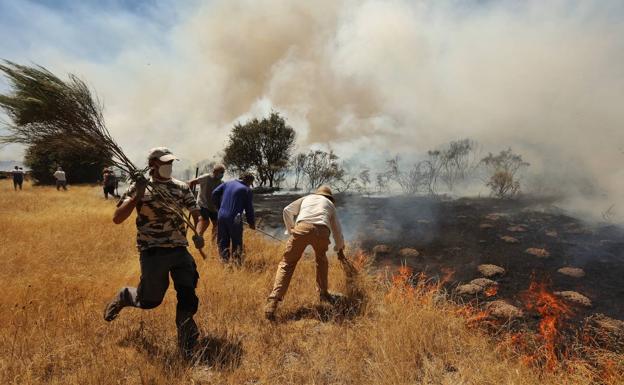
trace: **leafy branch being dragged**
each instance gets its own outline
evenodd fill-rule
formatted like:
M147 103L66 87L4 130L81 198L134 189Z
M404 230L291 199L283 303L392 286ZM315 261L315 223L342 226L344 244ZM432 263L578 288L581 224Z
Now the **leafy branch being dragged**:
M144 179L148 168L139 169L124 153L105 126L101 101L91 94L88 85L71 73L68 81L63 81L45 68L40 66L29 67L6 61L0 67L7 78L11 89L9 94L0 94L0 106L12 121L2 124L9 134L0 137L0 144L16 143L32 146L45 143L49 146L60 146L70 150L81 150L85 148L97 148L103 151L111 164L124 172L133 181ZM173 196L147 180L147 190L161 197L170 211L180 218L196 235L195 228Z

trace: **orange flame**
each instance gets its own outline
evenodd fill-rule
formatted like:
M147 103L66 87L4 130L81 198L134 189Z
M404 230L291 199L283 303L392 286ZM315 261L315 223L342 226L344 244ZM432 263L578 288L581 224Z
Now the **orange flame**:
M440 282L440 285L442 285L451 281L455 273L455 272L453 269L445 267L441 268L442 273L444 274Z
M403 265L391 277L391 284L386 297L388 300L397 299L403 302L411 301L412 302L417 302L424 305L430 303L434 299L434 294L440 289L441 283L429 280L426 275L421 272L416 275L410 267Z
M480 310L477 308L470 305L466 305L461 307L456 310L456 314L461 316L466 319L467 324L473 324L482 323L485 321L489 323L489 312Z
M547 369L554 370L558 362L557 349L557 344L560 338L560 328L564 320L570 317L573 314L569 307L562 302L552 293L548 291L546 283L539 283L533 280L530 285L528 290L524 293L525 305L527 309L536 311L540 314L541 318L539 325L539 330L540 336L543 342L544 354ZM527 357L528 363L534 362L537 357L533 356Z
M358 250L353 256L351 260L351 264L355 269L356 271L361 272L359 271L364 271L366 267L369 262L369 257L364 251L360 250Z
M609 383L613 379L615 378L617 371L616 363L611 359L608 358L603 361L601 375L600 377L605 380L605 382Z
M403 265L398 269L397 273L393 274L391 280L392 284L389 291L387 295L388 298L410 300L414 298L416 289L412 283L413 272L411 268Z
M491 297L497 295L498 291L498 285L491 285L491 286L487 288L484 292L485 296L487 297Z

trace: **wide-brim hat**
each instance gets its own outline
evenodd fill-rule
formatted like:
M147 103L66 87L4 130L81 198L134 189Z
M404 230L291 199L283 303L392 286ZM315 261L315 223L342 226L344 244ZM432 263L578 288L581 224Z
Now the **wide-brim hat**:
M315 193L316 195L320 195L324 196L328 198L333 202L334 201L334 197L331 190L329 186L323 185L318 188Z
M178 159L168 148L164 147L157 147L150 150L149 149L148 157L148 161L152 160L153 159L157 159L161 161L162 162L168 162L174 160L178 160Z

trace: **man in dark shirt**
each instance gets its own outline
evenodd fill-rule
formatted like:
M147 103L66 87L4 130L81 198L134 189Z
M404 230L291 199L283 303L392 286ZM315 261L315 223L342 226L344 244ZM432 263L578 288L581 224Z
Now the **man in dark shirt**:
M108 195L115 196L115 190L117 183L117 178L112 168L105 168L103 172L103 190L105 199L108 199Z
M19 186L19 190L22 190L22 186L24 178L24 172L17 166L16 165L13 171L11 171L15 191L18 191L17 190Z

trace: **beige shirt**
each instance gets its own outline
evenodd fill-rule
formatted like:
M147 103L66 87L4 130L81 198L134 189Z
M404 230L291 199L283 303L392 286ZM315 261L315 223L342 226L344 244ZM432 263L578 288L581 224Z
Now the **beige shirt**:
M57 170L53 175L56 179L58 181L66 181L66 175L64 171L61 171Z
M337 217L335 205L327 198L320 195L313 194L296 200L283 209L283 217L286 228L286 233L290 234L291 229L295 226L296 223L303 222L313 224L323 225L330 229L333 236L335 245L334 247L336 251L344 248L344 240L340 224Z

